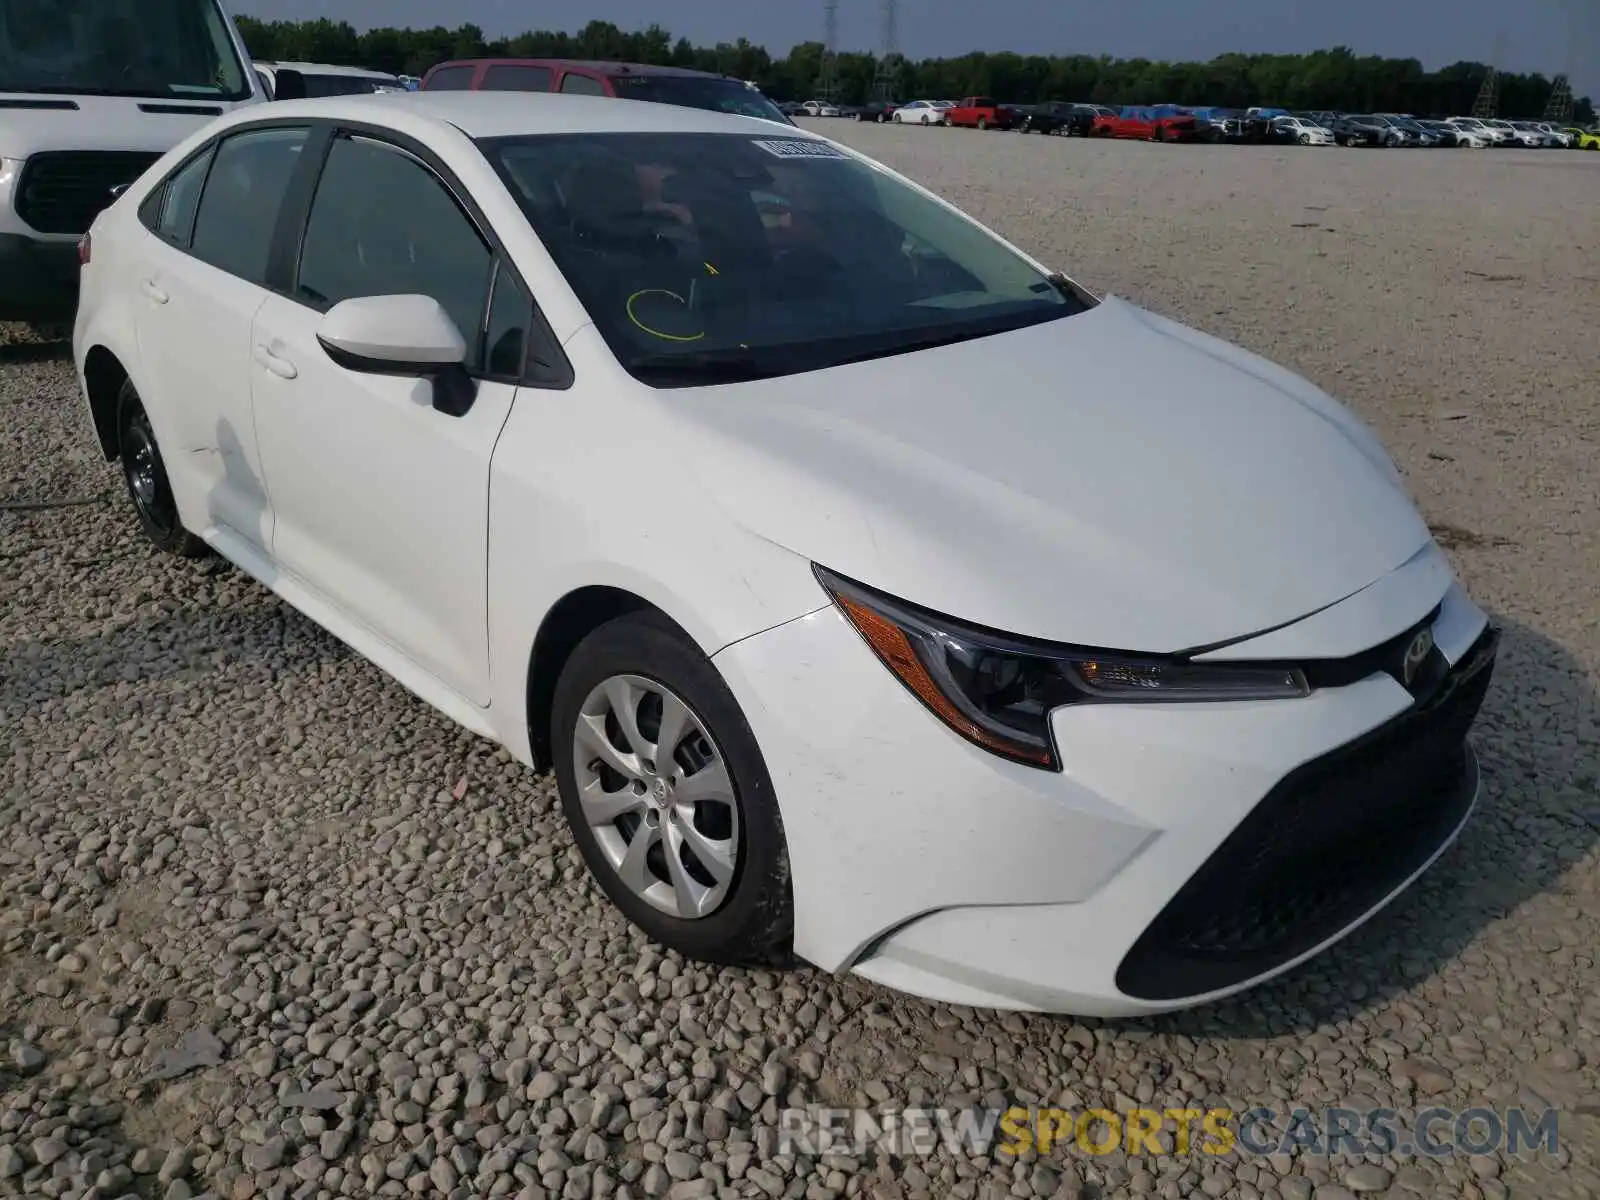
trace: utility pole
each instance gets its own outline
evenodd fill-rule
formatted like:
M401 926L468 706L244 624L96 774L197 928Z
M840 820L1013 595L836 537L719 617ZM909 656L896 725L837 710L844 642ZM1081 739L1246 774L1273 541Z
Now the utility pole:
M873 85L873 99L886 103L895 101L898 95L902 60L898 45L897 18L897 0L882 0L882 27L881 48Z
M822 59L817 88L817 98L830 103L837 103L839 91L839 84L837 72L838 0L824 0L824 39Z

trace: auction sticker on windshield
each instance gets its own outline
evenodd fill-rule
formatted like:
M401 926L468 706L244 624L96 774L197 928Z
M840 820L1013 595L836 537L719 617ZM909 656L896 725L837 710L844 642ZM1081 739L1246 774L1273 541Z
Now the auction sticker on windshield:
M849 155L842 150L828 142L814 139L771 139L767 140L755 140L752 144L780 158L807 158L848 159Z

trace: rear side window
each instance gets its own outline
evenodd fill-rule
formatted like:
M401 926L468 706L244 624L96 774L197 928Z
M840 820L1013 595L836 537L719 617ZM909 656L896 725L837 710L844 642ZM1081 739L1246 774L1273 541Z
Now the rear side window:
M305 233L298 275L297 296L320 310L354 297L420 293L434 298L449 313L469 347L478 347L467 366L477 372L483 357L482 338L493 263L492 253L446 186L430 168L397 147L363 137L343 137L333 143L316 192Z
M550 67L525 65L501 64L487 68L481 89L532 92L548 92L551 88L553 73Z
M605 96L607 93L605 87L600 81L588 76L572 73L568 73L563 77L560 90L565 93Z
M219 145L200 200L191 245L192 253L212 265L253 283L264 284L273 236L286 190L299 160L299 153L309 134L306 128L272 128L252 130L231 136Z
M471 90L475 67L463 65L439 68L429 75L426 82L426 90Z
M303 74L307 98L319 98L371 94L386 82L372 77L360 76L313 74ZM396 80L387 84L392 87L400 87Z

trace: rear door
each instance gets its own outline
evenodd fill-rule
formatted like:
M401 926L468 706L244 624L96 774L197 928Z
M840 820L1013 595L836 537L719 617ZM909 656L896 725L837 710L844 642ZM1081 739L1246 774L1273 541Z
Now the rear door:
M160 442L181 516L197 534L218 528L238 535L259 552L268 548L271 514L252 420L250 391L251 325L266 294L267 265L286 190L309 134L309 126L277 125L234 132L192 159L170 178L165 189L140 212L154 235L145 239L132 282L138 297L136 325L142 366L138 385Z

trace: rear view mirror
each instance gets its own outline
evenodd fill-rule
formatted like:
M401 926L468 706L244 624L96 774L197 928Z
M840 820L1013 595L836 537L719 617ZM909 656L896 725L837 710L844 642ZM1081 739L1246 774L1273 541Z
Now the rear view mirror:
M307 98L307 91L304 76L297 70L286 68L276 70L276 79L272 94L272 99L284 101Z
M318 330L318 341L335 364L353 372L431 379L433 387L433 407L450 416L465 416L475 397L475 383L465 369L466 342L451 317L433 298L421 295L390 295L353 298L338 303L323 317Z

